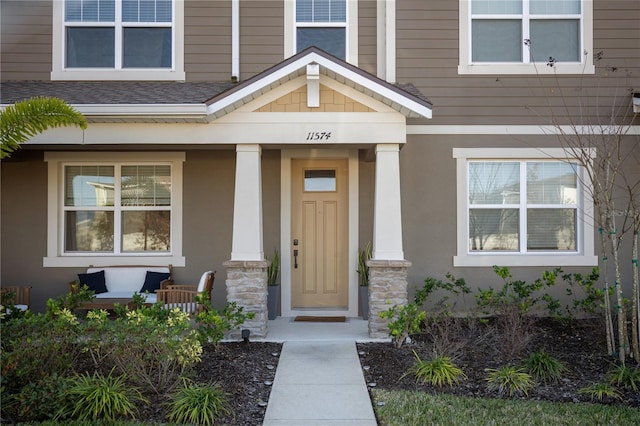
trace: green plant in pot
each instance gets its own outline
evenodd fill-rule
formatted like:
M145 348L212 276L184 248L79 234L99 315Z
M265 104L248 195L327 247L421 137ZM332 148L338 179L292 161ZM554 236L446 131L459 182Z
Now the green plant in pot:
M369 273L369 267L367 266L367 262L372 256L372 243L368 242L362 250L358 250L358 266L357 270L359 278L359 285L361 309L363 319L368 319L369 312L368 297Z
M268 319L273 321L276 317L278 308L278 304L280 300L280 287L278 284L278 276L280 268L280 264L279 253L277 249L275 249L271 262L267 269L267 282L268 286L267 288L268 292L267 297ZM269 260L268 256L266 260Z

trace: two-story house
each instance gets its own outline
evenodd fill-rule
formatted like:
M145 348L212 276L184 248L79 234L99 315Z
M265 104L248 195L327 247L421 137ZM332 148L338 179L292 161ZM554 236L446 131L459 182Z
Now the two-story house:
M414 284L452 272L475 287L495 281L491 265L511 266L520 277L531 280L550 267L589 268L597 265L599 251L588 182L557 136L579 120L611 120L595 103L584 109L583 98L596 89L603 108L617 102L632 104L632 95L619 88L640 90L640 2L603 0L57 0L1 1L0 103L5 106L33 96L54 96L65 100L87 116L88 129L64 128L43 132L1 165L1 283L30 283L35 310L43 310L46 299L65 293L68 281L91 265L173 265L176 281L195 280L205 269L219 270L212 297L217 307L232 299L259 315L251 326L255 335L267 334L265 259L277 248L281 257L281 315L358 315L357 251L369 241L373 241L370 335L387 335L376 315L392 303L402 303ZM631 125L627 140L637 144L638 128Z

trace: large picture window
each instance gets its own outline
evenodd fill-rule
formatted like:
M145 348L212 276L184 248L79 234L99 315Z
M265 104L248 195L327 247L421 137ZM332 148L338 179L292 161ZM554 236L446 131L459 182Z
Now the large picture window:
M124 155L120 161L93 160L90 155L78 158L51 154L46 159L50 162L50 176L59 176L56 193L49 195L50 200L56 200L50 208L50 226L57 223L55 232L50 232L49 251L49 257L52 263L56 263L54 259L77 259L85 258L140 257L169 257L173 259L181 255L181 174L182 164L180 155L167 156L162 154L156 159L144 159L136 155Z
M585 188L584 174L577 162L567 158L555 158L538 155L533 158L505 158L502 152L496 159L490 158L492 150L487 150L482 154L468 150L455 150L458 161L459 196L458 217L458 266L495 264L509 266L509 261L518 264L545 264L549 261L556 265L580 263L593 261L592 227L590 198Z
M592 72L586 61L592 61L592 2L584 0L506 0L502 1L484 0L460 0L460 69L461 73L486 72L517 73L548 72L547 63L553 62L555 71L571 73Z
M54 3L53 69L52 79L90 79L94 80L123 79L137 79L158 80L170 79L183 80L183 24L184 14L182 1L168 0L65 0Z

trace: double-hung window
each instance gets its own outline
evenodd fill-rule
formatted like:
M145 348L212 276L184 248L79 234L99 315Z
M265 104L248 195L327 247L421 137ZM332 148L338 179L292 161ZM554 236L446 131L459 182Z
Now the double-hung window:
M594 72L588 62L592 62L592 0L460 0L460 73L545 73L549 72L568 73L589 73Z
M134 155L125 156L115 161L93 158L89 155L81 156L63 156L51 153L47 156L50 166L50 178L56 182L56 190L50 194L49 224L56 229L49 233L49 260L54 263L63 259L76 265L84 259L109 258L117 257L148 258L161 257L166 265L167 258L174 259L181 250L180 233L176 231L181 228L181 175L182 163L179 155L160 156L156 159L147 159Z
M299 51L311 46L316 46L342 59L346 59L346 0L296 0L296 50Z
M548 265L576 265L593 262L593 227L590 213L592 209L583 171L576 161L554 153L555 157L532 153L529 158L517 156L525 153L515 150L502 150L498 153L490 150L454 150L454 154L458 159L459 194L458 199L458 255L454 261L458 266L521 265L541 266Z
M54 31L54 62L52 78L74 78L83 79L83 74L92 79L107 79L104 75L119 76L112 79L135 79L136 73L140 78L155 79L184 79L180 71L182 67L182 2L171 0L65 0L54 6L54 20L61 14L59 23Z
M290 56L311 46L315 46L337 57L357 65L357 0L294 0L285 2L285 55Z

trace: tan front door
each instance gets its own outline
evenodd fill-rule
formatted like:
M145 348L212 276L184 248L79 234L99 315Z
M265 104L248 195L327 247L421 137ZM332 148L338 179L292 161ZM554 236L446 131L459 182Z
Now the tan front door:
M348 159L328 159L324 160L294 159L292 163L292 294L292 308L348 308Z

